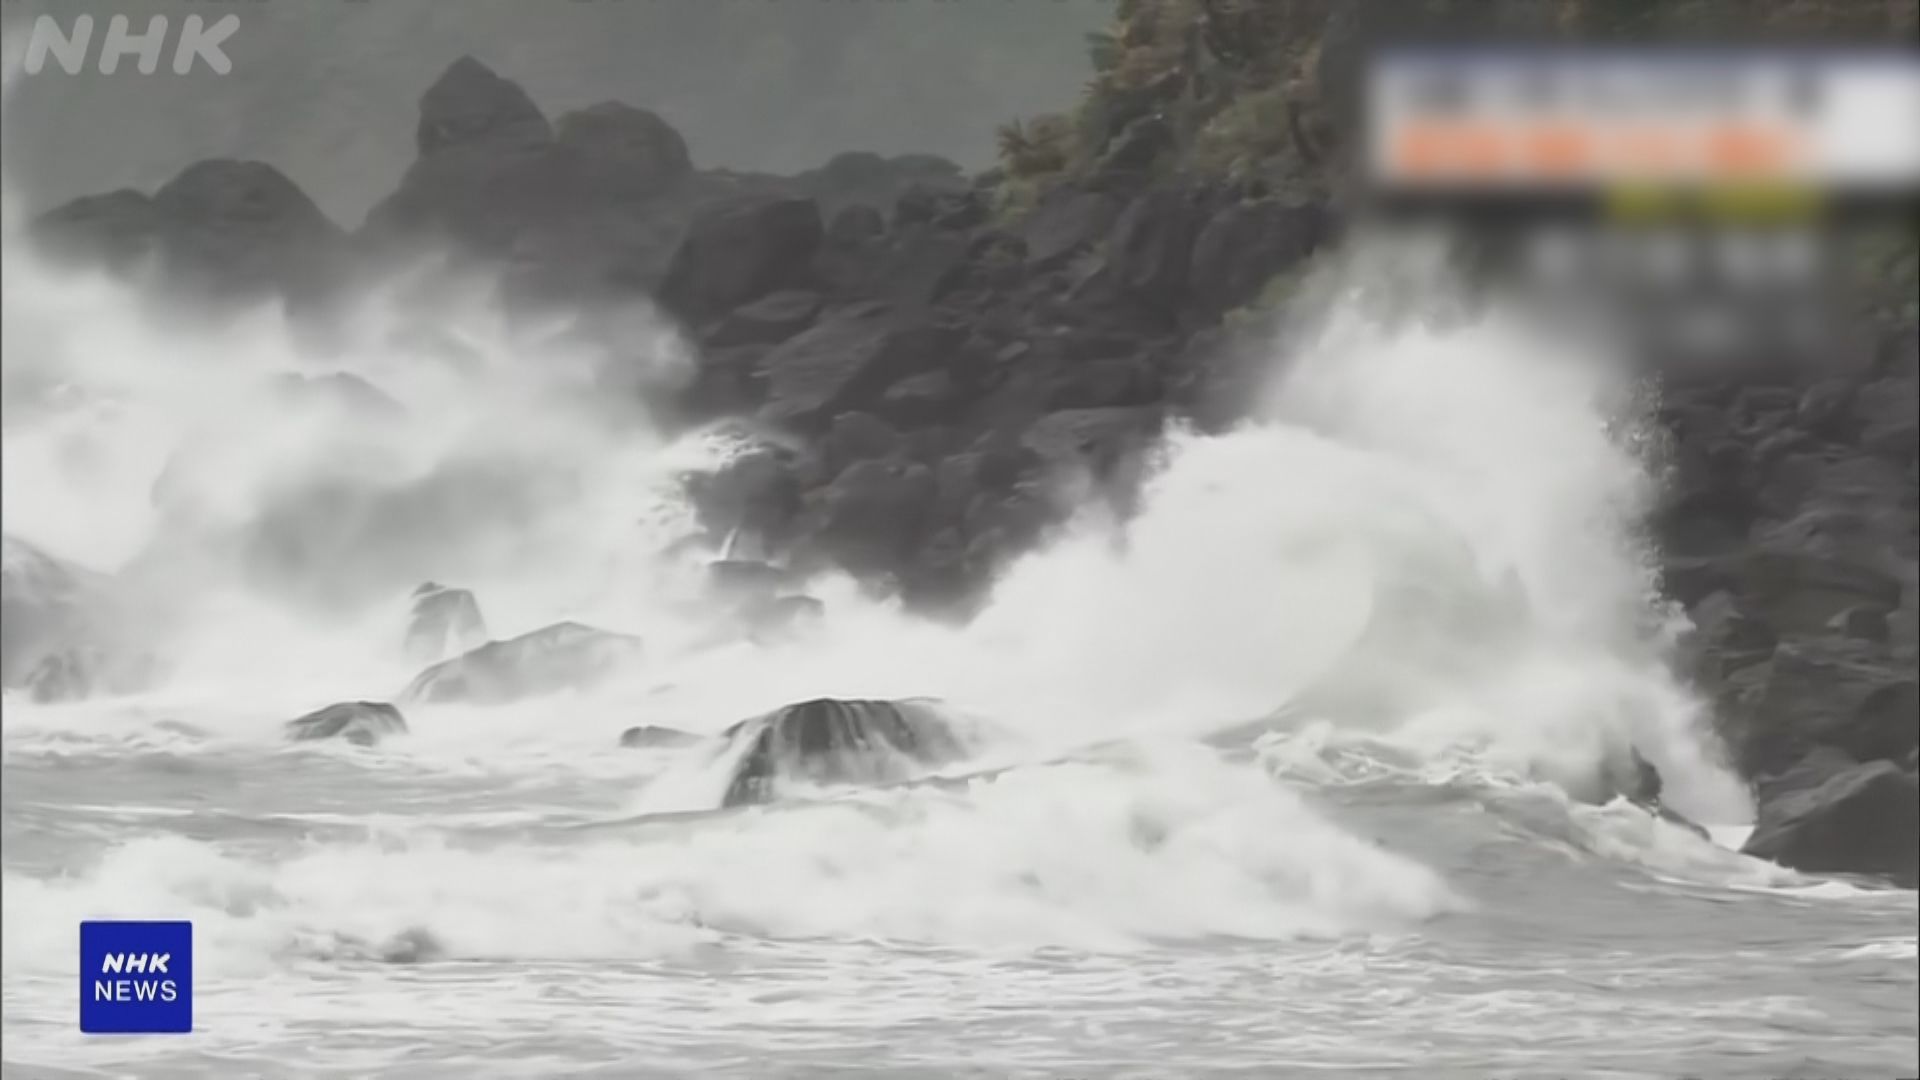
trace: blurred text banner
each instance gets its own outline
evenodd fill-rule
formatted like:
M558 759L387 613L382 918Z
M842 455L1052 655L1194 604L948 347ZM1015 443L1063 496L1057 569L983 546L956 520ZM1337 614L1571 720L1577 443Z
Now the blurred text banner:
M1387 195L1604 195L1627 187L1698 190L1770 188L1803 190L1836 199L1905 197L1920 187L1920 54L1900 49L1487 49L1433 47L1380 51L1369 66L1367 163L1370 182Z

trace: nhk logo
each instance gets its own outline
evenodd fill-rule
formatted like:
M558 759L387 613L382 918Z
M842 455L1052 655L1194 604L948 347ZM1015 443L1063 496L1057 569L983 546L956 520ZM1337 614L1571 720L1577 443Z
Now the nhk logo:
M27 75L40 74L50 57L67 75L79 75L86 70L90 50L101 75L114 75L124 59L133 58L138 72L149 76L157 71L169 40L170 19L165 14L150 17L143 32L135 32L127 15L114 15L109 21L96 49L92 49L96 24L93 16L82 14L64 22L52 15L40 15L33 23L23 59L23 69ZM232 63L222 46L240 28L240 17L231 13L211 22L196 14L187 16L172 37L171 70L178 75L187 75L197 64L223 76L232 70Z
M130 1000L127 992L132 991L132 1000L156 1000L172 1001L177 998L177 987L171 978L163 981L98 978L94 984L94 996L96 1000ZM102 960L101 975L116 973L167 975L171 953L109 953Z
M190 922L117 922L97 921L81 923L80 988L80 1027L84 1033L138 1033L187 1032L192 1030L191 993L192 942Z

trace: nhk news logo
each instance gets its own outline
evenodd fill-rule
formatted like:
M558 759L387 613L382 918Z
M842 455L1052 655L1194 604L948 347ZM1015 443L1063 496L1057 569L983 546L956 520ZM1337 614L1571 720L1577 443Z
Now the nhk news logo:
M79 1016L81 1032L103 1034L184 1033L192 1031L192 926L186 921L92 921L80 923Z

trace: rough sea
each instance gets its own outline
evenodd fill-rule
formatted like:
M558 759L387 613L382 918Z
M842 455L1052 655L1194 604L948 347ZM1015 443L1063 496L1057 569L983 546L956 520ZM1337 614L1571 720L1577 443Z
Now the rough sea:
M165 661L149 691L56 705L4 701L4 1074L9 1077L1648 1077L1893 1077L1917 1072L1915 894L1803 876L1737 855L1752 809L1709 735L1711 718L1670 670L1676 634L1636 528L1660 474L1617 369L1497 318L1383 318L1349 274L1329 289L1313 333L1275 344L1272 396L1253 421L1222 435L1171 432L1135 515L1117 521L1092 499L1069 529L1008 570L981 616L960 628L921 620L841 579L810 582L825 619L788 641L749 641L709 602L679 477L742 451L740 431L660 435L643 404L649 388L685 374L686 349L647 311L624 312L618 352L565 325L508 320L475 291L387 282L320 336L269 310L217 326L183 319L122 286L52 271L16 242L9 220L4 285L6 535L121 582L125 618ZM651 723L708 733L787 702L818 696L933 696L1001 733L976 757L922 783L800 792L769 806L719 810L724 773L706 752L620 749L621 729ZM287 742L282 722L335 700L390 700L420 667L401 650L408 592L429 578L473 589L496 638L570 619L642 636L647 656L604 684L501 706L405 705L410 733L372 746ZM195 932L195 1031L178 1036L84 1037L77 1029L77 925L93 918L190 919ZM1611 795L1606 779L1635 747L1662 771L1669 806L1708 827L1709 840ZM276 374L362 377L404 408L375 414L290 400ZM263 561L245 539L271 518L305 540Z

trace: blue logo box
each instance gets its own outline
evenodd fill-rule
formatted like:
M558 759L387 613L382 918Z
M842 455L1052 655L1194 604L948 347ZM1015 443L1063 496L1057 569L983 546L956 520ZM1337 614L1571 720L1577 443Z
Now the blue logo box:
M88 921L80 923L79 1018L81 1032L104 1034L185 1033L192 1031L192 923L184 921Z

